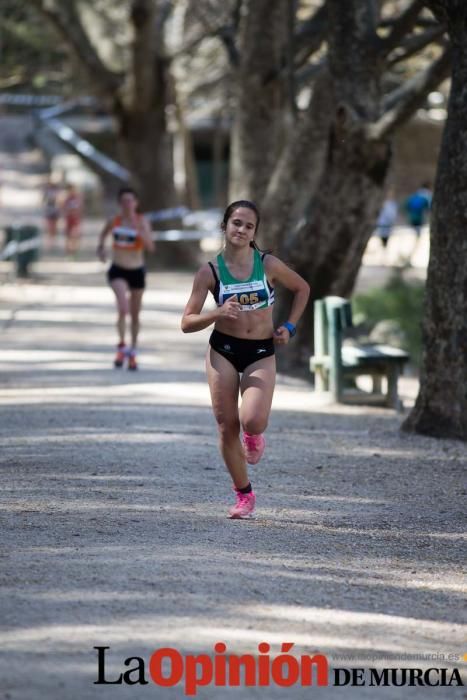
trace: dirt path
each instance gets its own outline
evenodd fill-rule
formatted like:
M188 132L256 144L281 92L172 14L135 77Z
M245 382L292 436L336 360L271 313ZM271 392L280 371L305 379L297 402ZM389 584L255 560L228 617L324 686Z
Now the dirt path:
M108 646L107 679L112 680L125 670L124 659L139 656L147 662L154 649L171 646L184 655L213 653L214 643L224 641L230 653L256 653L260 641L271 644L271 660L284 642L294 642L297 655L320 652L328 657L330 667L461 668L466 663L446 656L465 653L462 620L462 477L467 462L461 443L400 435L398 417L386 410L319 406L306 383L279 379L265 458L251 473L258 499L258 520L249 522L230 521L224 516L231 499L229 481L220 462L203 367L207 332L182 336L178 320L191 283L187 275L151 274L143 319L141 370L136 374L111 369L114 334L113 302L98 262L65 262L55 256L38 265L36 281L0 285L1 340L0 367L0 413L2 490L0 508L0 699L5 700L90 700L185 697L183 684L165 690L154 685L97 685L97 646ZM198 690L198 698L349 698L427 698L427 687L271 688L218 688L212 684ZM437 698L465 698L464 688L448 687L432 691Z

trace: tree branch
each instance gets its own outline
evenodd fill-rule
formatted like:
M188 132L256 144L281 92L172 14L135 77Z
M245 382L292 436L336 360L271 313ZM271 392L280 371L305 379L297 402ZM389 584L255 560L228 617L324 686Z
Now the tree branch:
M55 10L44 0L30 0L35 8L58 30L81 64L85 69L100 92L109 96L113 96L123 82L123 76L108 69L100 58L84 28L75 4L72 0L60 4L60 11Z
M170 62L180 57L190 55L203 41L209 37L216 36L222 31L222 27L213 28L209 31L205 31L193 37L188 39L183 47L171 53L167 54L167 58Z
M440 23L444 23L448 20L448 15L445 3L438 0L426 0L427 5L436 18Z
M133 97L134 105L138 110L145 111L150 105L153 94L153 85L154 61L156 56L155 47L159 44L156 40L157 29L154 3L150 0L133 0L131 7L130 14L134 32L133 51Z
M225 20L221 23L218 22L211 24L202 11L202 7L201 3L197 3L193 6L192 10L195 15L204 28L208 36L216 34L223 44L227 54L230 64L235 67L239 65L239 55L236 45L236 41L240 12L240 2L237 2L234 6L231 16L231 22L226 24ZM219 16L217 11L213 16Z
M400 49L395 55L388 60L388 65L391 66L405 60L423 49L429 44L441 37L445 34L446 30L444 26L437 23L436 25L419 34L412 35L397 48Z
M387 97L384 105L385 111L378 121L367 128L369 137L376 140L393 133L399 126L410 118L423 103L427 94L438 86L450 74L452 57L451 51L448 47L438 59L427 68L416 75L402 86L394 91Z
M219 31L220 40L221 39L224 45L230 64L235 67L239 65L239 54L237 49L235 40L236 34L231 27L225 26L220 33Z
M299 26L294 38L295 66L303 65L308 59L312 55L318 50L326 37L328 26L328 18L327 1L314 13L314 15Z
M420 15L416 20L414 24L414 28L420 28L425 29L433 26L439 24L437 20L432 17L427 17ZM399 21L399 17L386 17L379 22L379 28L386 28L392 29L395 23Z
M314 81L321 72L327 65L327 59L325 56L318 61L314 63L309 63L297 72L295 78L295 83L299 88L304 86L304 84L310 84L310 82Z
M380 49L383 56L388 55L391 51L397 47L402 40L414 27L421 11L424 7L424 0L412 0L412 2L393 24L390 32L388 36L380 40Z
M190 5L190 13L196 17L197 22L193 28L187 30L185 38L182 45L170 54L167 54L167 59L171 61L182 56L189 55L206 39L212 37L218 38L223 43L232 64L238 60L235 44L236 31L238 27L238 8L235 6L230 13L230 18L211 12L211 16L207 17L205 4L198 3ZM208 5L208 12L211 8ZM198 23L203 26L198 27Z

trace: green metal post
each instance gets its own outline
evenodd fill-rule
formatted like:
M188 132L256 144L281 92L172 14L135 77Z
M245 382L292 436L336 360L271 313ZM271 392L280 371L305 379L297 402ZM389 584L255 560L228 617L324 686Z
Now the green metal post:
M329 332L330 377L330 391L334 401L339 402L342 396L343 385L341 359L341 337L340 314L339 308L330 307L330 319L328 328Z
M324 300L317 300L314 304L314 353L316 357L323 359L328 353L328 348L326 322ZM322 364L315 369L315 390L319 392L329 391L329 370Z

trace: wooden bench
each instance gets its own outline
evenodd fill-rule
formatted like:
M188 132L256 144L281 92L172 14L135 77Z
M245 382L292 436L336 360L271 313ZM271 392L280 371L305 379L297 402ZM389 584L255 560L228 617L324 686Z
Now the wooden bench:
M385 405L399 411L403 407L398 395L398 378L402 374L405 364L409 359L409 355L398 348L384 345L362 345L348 346L343 344L345 330L352 327L352 308L349 300L334 295L314 302L314 354L310 360L310 370L315 373L315 391L320 392L330 392L334 401L342 403L368 403ZM369 375L372 379L372 392L351 392L345 389L346 380L361 375ZM386 378L387 388L385 394L381 394L383 377Z

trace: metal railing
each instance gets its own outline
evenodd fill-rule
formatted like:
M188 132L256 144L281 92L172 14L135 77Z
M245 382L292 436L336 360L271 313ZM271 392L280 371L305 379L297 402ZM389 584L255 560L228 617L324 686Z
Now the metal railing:
M39 248L41 244L40 241L40 236L39 236L23 241L17 241L13 240L8 243L0 253L0 261L6 260L14 257L21 253L31 250Z
M220 232L201 230L188 230L171 229L167 230L152 230L152 239L155 241L165 241L169 242L182 241L192 241L201 240L207 238L221 238ZM40 236L23 241L10 241L0 253L0 261L2 261L14 258L19 254L31 250L39 248L41 244Z
M20 94L11 93L5 92L7 93L0 93L0 104L5 105L32 107L38 107L48 105L57 104L63 101L62 97L55 95L42 95Z
M72 129L63 122L54 118L46 120L47 127L58 136L59 139L67 144L80 155L92 162L102 170L113 176L126 184L130 181L131 175L129 171L112 159L98 151L90 142L82 138Z
M103 171L109 174L124 183L130 182L131 177L131 173L117 162L111 158L105 155L97 149L88 141L84 139L75 131L57 117L73 110L78 107L85 107L94 106L97 104L95 99L91 97L82 97L72 100L66 100L47 108L39 110L35 113L38 119L63 142L80 155Z

